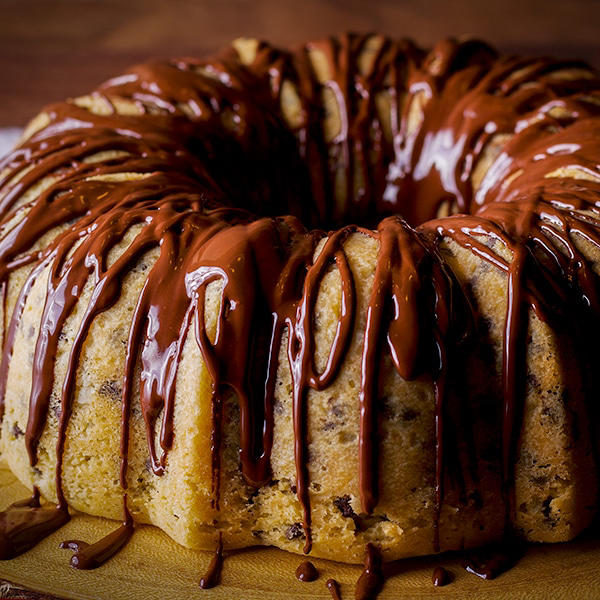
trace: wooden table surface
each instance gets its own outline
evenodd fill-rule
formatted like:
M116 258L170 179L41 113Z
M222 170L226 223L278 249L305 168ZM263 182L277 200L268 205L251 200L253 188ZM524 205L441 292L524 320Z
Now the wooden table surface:
M88 91L105 79L150 56L207 55L240 35L258 36L280 44L293 44L303 40L343 31L379 31L398 36L409 36L426 46L443 36L469 33L487 39L503 50L583 58L600 68L600 3L596 0L367 0L194 0L0 0L0 126L23 125L43 104Z

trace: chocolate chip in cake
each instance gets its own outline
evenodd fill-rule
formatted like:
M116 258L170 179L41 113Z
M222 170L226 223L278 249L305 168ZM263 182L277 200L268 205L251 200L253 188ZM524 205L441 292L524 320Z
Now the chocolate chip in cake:
M553 499L553 497L552 496L548 496L542 503L542 509L541 511L545 518L545 519L549 520L550 518L551 510L552 510L550 505Z
M288 540L301 539L305 537L304 531L301 523L297 522L289 526L285 532L285 536Z
M275 415L282 415L285 411L283 404L279 399L275 399L273 407L273 411Z
M15 422L12 427L11 431L14 437L18 438L24 435L24 431L20 428L17 422Z
M344 517L349 518L356 518L356 514L353 509L351 505L351 497L348 495L343 495L345 496L335 498L333 502L334 506L339 510Z
M118 381L114 380L109 380L111 381L106 381L100 386L99 390L99 394L106 397L110 398L116 401L120 401L122 394L122 390L121 386Z
M342 407L339 402L339 399L334 397L329 397L327 401L329 414L339 419L343 417L345 413Z
M542 503L542 509L541 511L544 516L544 523L552 528L556 527L558 523L559 515L554 512L551 504L554 499L554 496L548 496Z
M414 421L418 417L420 413L419 412L412 409L402 409L400 416L401 419L406 422Z
M260 491L259 488L250 488L248 492L248 496L246 502L249 505L253 505L254 503L255 498L259 495ZM270 483L269 486L271 485Z
M56 397L53 393L51 399L51 403L50 407L52 412L58 421L59 420L60 420L62 412L62 407L61 403Z
M411 422L418 418L420 412L402 405L395 403L393 398L383 396L380 400L384 417L390 420L406 422Z
M526 380L527 386L530 386L534 391L539 392L541 391L541 386L538 378L535 374L531 372L527 374Z
M548 421L553 425L557 425L560 421L559 408L553 403L551 404L544 404L541 411L541 415Z

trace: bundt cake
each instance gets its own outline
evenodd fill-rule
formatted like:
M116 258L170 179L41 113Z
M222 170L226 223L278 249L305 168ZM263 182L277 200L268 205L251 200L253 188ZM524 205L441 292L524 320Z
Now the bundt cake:
M598 502L596 368L600 296L600 78L582 62L502 56L482 41L449 39L426 52L411 43L373 35L343 35L288 51L243 38L214 58L154 61L109 81L89 95L49 106L30 123L17 147L0 164L0 268L3 354L0 369L1 456L20 480L36 492L1 522L0 555L10 559L68 520L68 508L123 521L123 542L135 523L153 523L186 547L206 549L267 545L347 562L361 562L367 546L387 560L482 545L510 536L540 542L571 540L594 519Z

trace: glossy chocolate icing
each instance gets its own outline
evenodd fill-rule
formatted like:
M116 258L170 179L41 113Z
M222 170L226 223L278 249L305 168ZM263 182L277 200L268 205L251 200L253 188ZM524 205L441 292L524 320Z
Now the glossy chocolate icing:
M199 586L203 589L210 589L216 586L220 581L224 558L223 555L223 545L221 533L219 532L218 542L213 556L205 574L199 581Z
M333 600L341 600L339 584L335 579L331 578L326 581L326 586L331 595Z
M73 550L74 553L70 560L71 566L78 569L85 570L93 569L98 567L108 560L122 548L128 541L133 533L134 529L133 519L127 507L125 495L124 500L124 518L120 527L98 541L92 544L79 540L67 540L60 543L59 548Z
M298 580L304 582L310 582L314 581L318 579L319 573L315 566L309 561L304 561L296 568L295 575Z
M440 550L439 519L448 475L459 470L453 444L457 426L447 415L447 388L463 344L473 335L477 314L441 252L442 240L452 240L505 272L510 286L503 342L502 473L507 522L512 506L512 474L522 412L524 377L524 338L530 308L546 322L578 311L595 320L599 312L596 272L573 240L573 231L600 249L599 209L600 105L589 98L600 82L584 64L540 58L500 57L483 42L444 40L426 54L409 42L380 39L369 70L358 69L359 58L371 36L346 35L285 52L260 43L253 63L244 66L232 48L208 62L189 59L150 62L104 84L93 94L107 109L99 115L68 101L46 108L49 122L0 162L0 206L4 231L0 243L0 279L4 304L9 275L26 264L32 268L12 314L6 317L0 380L0 418L12 351L28 295L38 276L48 279L47 296L34 355L25 444L33 467L36 463L38 443L47 423L58 339L88 280L94 281L94 291L70 351L60 402L56 478L58 505L50 523L68 519L60 467L81 351L93 319L118 301L124 276L152 247L160 249L132 316L122 390L120 483L126 493L130 410L138 402L146 425L151 468L158 477L166 470L174 435L173 420L176 374L185 337L194 335L212 380L212 506L219 508L221 433L224 393L234 392L240 407L240 465L247 484L256 487L270 482L274 392L281 338L287 332L287 356L292 377L297 495L304 512L305 553L312 546L307 437L307 392L326 389L340 372L357 319L355 283L343 245L352 233L373 237L379 245L364 334L360 390L359 477L362 511L371 514L379 502L378 401L379 366L387 355L402 378L430 377L435 391L436 467L432 551ZM340 274L342 311L324 372L314 367L314 311L321 280L332 267ZM209 337L204 311L207 286L217 280L223 283L216 338ZM325 140L321 96L326 88L334 93L340 113L340 132L331 140ZM299 123L288 125L279 103L284 80L296 85L301 109ZM500 133L509 137L476 190L472 179L486 147ZM321 84L308 56L315 48L325 56L333 77ZM15 540L4 516L2 543L6 557L32 544ZM135 225L141 232L111 265L107 255ZM58 173L60 178L32 200L24 201L24 194L47 176ZM389 141L376 100L383 90L390 96ZM146 176L125 182L98 178L119 173L138 173ZM413 102L423 102L423 119L415 127L410 118ZM484 241L498 239L512 254L510 262ZM118 114L118 102L131 100L140 115ZM84 160L107 149L123 152L97 163ZM57 228L63 229L44 249L35 242ZM569 167L589 178L558 177L558 170ZM448 205L458 215L436 219L442 207ZM161 414L159 449L152 433ZM140 398L133 398L134 378L140 377ZM555 77L567 68L581 74L568 78ZM36 505L27 514L42 514ZM375 561L374 546L366 552Z
M355 595L355 600L374 600L380 592L384 582L384 575L382 565L382 559L380 551L373 543L367 543L365 550L365 559L363 571L360 576L356 584Z
M522 557L524 553L524 546L513 543L482 548L470 553L463 561L464 568L469 572L483 579L490 580L497 577L514 566Z
M444 567L438 566L433 570L432 577L432 582L435 587L441 587L446 585L451 582L451 575Z
M69 514L66 506L48 507L42 507L39 500L39 491L35 487L32 497L26 500L14 503L0 514L0 561L14 558L28 550L69 521Z

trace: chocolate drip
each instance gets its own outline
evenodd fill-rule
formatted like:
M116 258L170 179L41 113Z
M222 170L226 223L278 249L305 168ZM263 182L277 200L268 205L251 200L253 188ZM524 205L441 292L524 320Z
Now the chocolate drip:
M330 593L333 600L341 600L341 596L339 587L339 583L331 578L326 581L326 586Z
M371 543L368 543L365 548L365 556L364 569L357 582L355 592L355 600L374 600L382 589L384 582L384 577L380 549Z
M129 540L134 531L133 519L127 508L126 499L124 499L124 520L120 527L97 542L90 544L86 542L78 540L69 540L61 542L59 547L63 549L69 549L75 552L70 561L70 565L77 569L85 570L94 569L102 565L120 550Z
M312 563L308 561L304 561L296 568L295 575L298 580L304 582L311 582L317 580L319 575L318 571Z
M388 218L380 223L378 229L380 245L373 287L367 310L367 320L362 361L362 376L360 396L360 436L359 440L361 501L364 511L371 514L378 501L377 399L378 391L378 370L383 346L387 345L396 370L405 380L411 380L425 372L432 373L434 381L436 454L435 485L434 550L439 551L438 523L443 495L444 432L442 428L445 396L446 348L448 344L457 345L464 332L460 330L458 315L464 301L454 280L437 253L427 240L398 218ZM428 302L432 319L424 321L421 310Z
M302 297L296 312L296 324L292 326L293 320L287 319L289 334L288 355L294 383L293 408L294 442L297 496L303 506L303 526L306 540L303 552L309 553L312 546L310 505L308 475L306 417L306 392L308 387L318 390L326 387L336 376L345 356L353 328L355 307L353 279L342 246L345 239L355 228L347 227L329 236L319 256L306 275ZM320 374L315 373L314 362L314 341L312 329L314 307L321 279L326 272L333 259L338 269L342 282L341 312L333 344L325 370Z
M42 507L39 500L39 490L35 487L32 497L23 501L16 502L0 513L0 561L14 558L27 551L69 521L70 517L66 506L48 507Z
M103 108L96 114L72 101L47 107L48 123L0 162L0 284L4 309L3 352L0 367L0 416L2 420L11 359L30 294L35 284L46 284L46 298L34 353L25 444L33 467L51 408L57 408L56 477L57 508L14 507L2 514L20 515L18 525L4 523L5 555L22 550L69 518L62 483L62 464L82 350L95 319L120 301L124 276L152 251L155 256L133 312L122 379L119 483L128 487L129 414L138 401L145 427L151 468L158 477L166 471L174 437L175 384L184 344L193 334L212 382L211 415L212 505L219 510L224 403L232 395L239 407L241 474L252 489L270 482L274 398L281 339L288 333L287 357L292 377L296 493L302 508L306 553L312 548L307 410L309 390L325 390L336 381L358 323L356 282L344 246L350 235L368 235L379 243L368 306L361 361L359 455L359 494L363 510L370 514L380 501L378 430L381 413L380 366L388 356L403 380L428 379L434 387L435 474L433 485L433 551L442 550L439 528L447 482L465 488L465 475L476 481L474 466L462 467L459 447L475 447L467 398L455 399L465 339L476 334L477 313L444 256L442 243L450 239L507 275L508 299L502 347L502 482L508 529L514 508L513 477L523 410L528 314L533 310L543 321L576 323L579 311L597 321L600 310L597 274L573 237L577 235L600 250L598 155L600 109L590 96L600 88L599 78L581 63L499 56L479 41L444 40L427 54L410 43L373 36L346 35L307 45L291 53L260 43L252 63L244 66L232 48L212 60L153 61L104 84L91 98ZM333 268L339 273L341 310L325 369L319 373L315 365L315 307L322 279ZM64 381L54 381L55 363L63 332L85 287L92 292L69 349ZM5 315L8 278L24 266L29 270L11 315ZM76 548L81 556L111 550L131 534L130 516L114 539ZM221 286L216 332L209 331L204 308L210 286ZM364 576L365 595L379 586L377 549L367 545L370 574ZM327 96L335 97L339 127L333 135L322 119ZM282 107L288 83L297 93L298 110L290 124ZM477 170L501 134L504 138L485 174ZM557 77L565 69L587 69L585 76ZM432 221L445 206L449 212L471 213ZM307 231L301 223L326 228L344 226L332 232ZM344 224L358 221L370 226L385 216L374 230ZM493 248L495 242L510 252L510 260ZM321 73L313 53L319 52L326 68ZM55 238L40 249L36 242L45 236ZM124 240L134 227L137 232L126 249ZM140 398L132 398L138 376Z
M213 557L208 567L206 574L200 579L199 586L203 589L209 589L215 587L220 581L221 574L223 563L223 555L222 534L219 533L218 543Z
M497 577L514 566L522 557L524 553L523 547L506 545L504 546L490 547L481 549L471 555L463 561L464 568L469 572L474 574L483 579L493 579Z
M435 587L441 587L446 585L451 582L451 574L445 568L437 566L433 571L432 576L432 582Z

